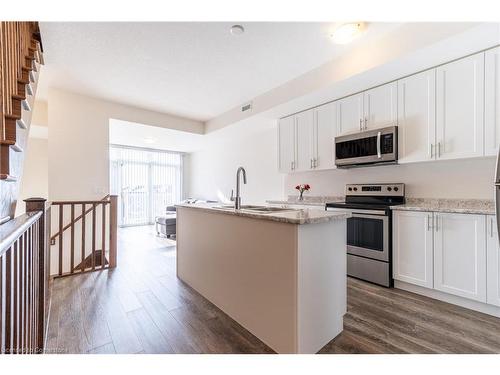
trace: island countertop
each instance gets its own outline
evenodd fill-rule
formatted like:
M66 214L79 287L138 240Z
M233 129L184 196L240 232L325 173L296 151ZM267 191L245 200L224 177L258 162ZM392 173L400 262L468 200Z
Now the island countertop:
M326 211L322 209L315 208L299 209L288 209L283 211L265 212L261 212L244 209L237 210L232 208L225 208L220 204L194 203L196 204L178 204L176 207L202 210L210 212L266 220L275 221L284 223L301 225L306 224L313 224L327 222L335 220L347 219L351 214L347 212L336 212Z

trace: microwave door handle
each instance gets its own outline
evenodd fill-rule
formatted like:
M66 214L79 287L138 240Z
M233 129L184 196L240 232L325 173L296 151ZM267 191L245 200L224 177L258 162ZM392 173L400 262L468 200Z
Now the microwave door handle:
M381 133L380 130L377 134L377 157L380 159L382 157L381 152Z

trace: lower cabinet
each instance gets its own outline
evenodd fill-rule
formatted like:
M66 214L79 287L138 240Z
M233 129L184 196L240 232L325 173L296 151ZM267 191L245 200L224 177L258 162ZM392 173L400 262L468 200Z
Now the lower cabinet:
M500 306L500 249L498 237L497 225L495 216L489 214L487 217L487 303L493 305Z
M395 211L393 229L393 275L394 279L482 302L487 302L487 246L492 246L494 240L487 240L486 224L487 220L486 215L400 211ZM498 244L496 243L495 251L489 251L498 257ZM495 268L498 275L498 260ZM499 287L498 276L496 286Z
M434 289L486 303L486 215L439 213L434 215Z
M394 211L393 238L393 275L394 279L429 288L433 288L433 246L432 213L411 211Z

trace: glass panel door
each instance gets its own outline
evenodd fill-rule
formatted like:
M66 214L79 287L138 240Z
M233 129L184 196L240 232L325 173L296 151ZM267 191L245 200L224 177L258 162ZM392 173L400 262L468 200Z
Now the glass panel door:
M110 148L110 193L118 195L118 225L123 226L153 224L156 217L164 215L167 206L176 204L182 200L182 154L162 151L138 149L126 147L114 146Z

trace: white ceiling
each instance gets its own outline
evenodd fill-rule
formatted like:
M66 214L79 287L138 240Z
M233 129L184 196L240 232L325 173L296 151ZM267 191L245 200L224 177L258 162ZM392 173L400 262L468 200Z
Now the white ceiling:
M337 25L333 23L243 23L246 30L244 34L237 36L229 34L230 23L211 22L199 23L175 23L171 22L155 23L55 23L45 22L40 24L44 47L45 65L40 83L38 95L43 100L47 98L48 87L54 87L158 111L204 121L208 120L304 73L319 66L355 46L359 46L382 34L395 30L399 24L389 23L371 23L356 41L346 46L334 45L328 36Z

